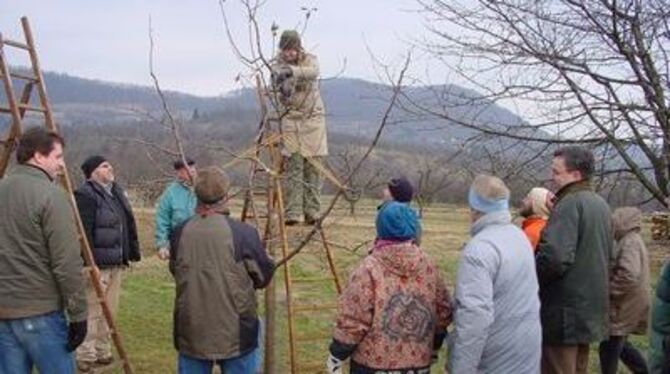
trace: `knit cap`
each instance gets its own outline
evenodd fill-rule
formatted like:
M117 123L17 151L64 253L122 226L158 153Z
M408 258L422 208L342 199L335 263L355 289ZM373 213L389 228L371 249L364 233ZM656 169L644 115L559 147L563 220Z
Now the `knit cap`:
M390 201L383 204L379 209L376 220L377 239L400 241L406 241L416 238L417 230L419 226L417 214L408 204L395 201Z
M292 49L301 50L301 43L300 34L295 30L285 30L280 37L279 46L281 50Z
M85 160L81 166L81 169L84 174L86 179L90 178L92 173L103 163L107 160L102 156L98 155L94 155L89 157Z
M413 197L414 189L412 185L407 178L403 177L399 177L390 180L388 184L388 188L392 196L396 201L401 202L410 202Z

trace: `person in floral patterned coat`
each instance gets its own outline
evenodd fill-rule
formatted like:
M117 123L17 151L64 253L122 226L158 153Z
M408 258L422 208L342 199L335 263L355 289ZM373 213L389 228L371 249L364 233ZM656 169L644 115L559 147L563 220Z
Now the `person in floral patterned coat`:
M377 239L370 253L352 273L347 286L340 297L338 312L327 364L328 372L334 374L342 373L342 362L350 358L350 374L362 374L391 371L395 373L430 373L430 367L446 335L447 327L451 321L451 305L449 293L436 265L413 241L418 224L415 212L405 204L397 202L389 202L380 209L376 223Z

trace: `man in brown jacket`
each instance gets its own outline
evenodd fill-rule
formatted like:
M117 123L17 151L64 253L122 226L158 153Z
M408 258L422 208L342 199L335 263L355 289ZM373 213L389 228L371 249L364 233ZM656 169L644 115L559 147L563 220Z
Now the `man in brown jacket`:
M614 249L612 268L610 272L610 338L600 344L600 354L601 370L603 374L617 374L619 357L633 374L640 374L648 372L647 364L642 354L625 340L629 334L646 335L650 302L649 285L650 280L649 271L649 262L647 250L640 234L642 219L641 211L634 207L623 207L615 210L613 214L613 224L616 243Z
M327 136L324 105L320 95L319 82L319 69L316 56L308 53L303 49L299 33L294 30L287 30L282 33L279 44L280 52L273 67L273 79L280 92L282 128L284 152L287 158L286 216L286 224L293 225L298 223L303 214L305 224L314 224L320 210L320 200L321 178L320 173L313 163L319 162L324 157L328 155Z
M87 328L87 318L85 282L82 272L82 261L72 207L65 192L55 184L54 179L63 169L63 138L42 128L33 128L26 131L20 139L16 154L18 165L10 175L0 181L0 373L31 373L35 366L40 373L74 373L75 367L73 352L85 339Z
M174 344L179 353L179 374L210 373L215 362L227 374L240 374L255 373L258 365L258 349L259 321L257 315L255 289L266 287L272 276L274 265L266 254L255 228L230 218L225 205L229 182L224 172L214 166L199 171L195 191L198 201L195 215L176 229L171 239L170 269L176 281L176 295L174 317Z

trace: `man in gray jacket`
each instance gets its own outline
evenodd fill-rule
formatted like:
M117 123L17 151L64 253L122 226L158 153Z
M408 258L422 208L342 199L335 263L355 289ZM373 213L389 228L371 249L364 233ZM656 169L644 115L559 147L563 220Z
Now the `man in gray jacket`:
M476 177L470 189L468 199L471 211L471 233L473 237L464 249L460 257L455 292L455 329L449 338L448 372L458 374L493 373L536 374L540 371L541 347L540 305L538 295L538 286L532 249L527 237L520 229L511 223L511 216L508 208L510 192L501 179L491 176L481 175Z
M63 141L61 137L42 128L33 128L26 131L20 139L16 154L18 164L13 173L0 181L0 373L31 373L35 366L40 373L75 373L75 364L72 352L85 338L87 329L86 320L87 316L85 286L79 242L72 208L64 191L55 184L54 180L63 168Z

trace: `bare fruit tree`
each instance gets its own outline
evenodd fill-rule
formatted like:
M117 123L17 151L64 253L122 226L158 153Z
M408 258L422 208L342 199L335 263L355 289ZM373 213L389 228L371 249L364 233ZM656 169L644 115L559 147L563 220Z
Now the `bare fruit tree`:
M416 43L434 58L443 62L453 72L483 93L476 101L521 107L526 123L509 126L477 124L456 120L440 107L416 102L410 103L415 110L488 135L543 145L550 144L582 144L592 147L603 166L600 175L633 177L652 198L662 203L669 194L670 160L670 110L667 95L669 87L670 0L608 0L592 1L570 0L478 0L466 3L455 0L418 0L427 20L430 36Z
M419 208L419 217L423 218L427 208L431 206L436 201L445 199L440 199L440 195L447 192L455 184L460 183L467 177L466 173L470 170L465 166L454 167L460 164L459 158L463 152L459 151L445 158L443 157L431 157L427 155L421 156L417 163L417 171L415 200Z
M356 215L356 205L360 202L362 198L374 194L374 190L379 190L387 181L387 173L384 166L380 164L373 164L370 161L363 164L359 172L351 177L349 183L349 189L344 192L343 197L349 205L349 213L352 217ZM333 165L342 175L349 175L365 150L362 146L347 145L340 151L335 154Z

